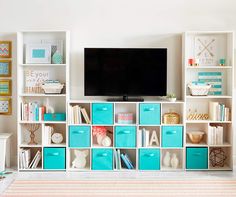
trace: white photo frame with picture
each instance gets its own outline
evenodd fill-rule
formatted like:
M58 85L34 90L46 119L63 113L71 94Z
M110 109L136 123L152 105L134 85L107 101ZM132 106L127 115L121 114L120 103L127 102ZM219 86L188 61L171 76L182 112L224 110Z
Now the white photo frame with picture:
M26 47L26 64L51 64L51 45L49 44L27 44Z

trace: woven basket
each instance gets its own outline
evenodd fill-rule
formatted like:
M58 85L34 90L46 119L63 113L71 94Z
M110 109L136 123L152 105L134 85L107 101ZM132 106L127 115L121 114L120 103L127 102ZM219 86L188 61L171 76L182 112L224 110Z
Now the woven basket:
M200 85L188 84L188 87L190 91L190 94L193 96L207 96L209 91L211 87L211 85L209 84L204 85Z
M180 122L180 115L178 113L174 112L168 112L170 113L165 113L163 116L163 123L166 124L179 124Z

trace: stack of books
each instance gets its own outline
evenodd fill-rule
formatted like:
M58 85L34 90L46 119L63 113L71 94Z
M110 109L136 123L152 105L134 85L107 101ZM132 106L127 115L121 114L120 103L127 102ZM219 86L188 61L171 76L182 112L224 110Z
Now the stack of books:
M134 169L133 163L132 162L127 153L120 153L120 149L118 149L114 151L115 165L115 169L118 170L122 169L122 167L126 168L127 169Z
M44 115L46 112L46 107L44 106L40 106L38 102L22 102L21 105L21 120L26 121L43 121L44 119Z
M149 145L150 135L150 131L145 129L144 127L143 129L138 131L137 140L137 146L140 147L148 147Z
M86 109L78 105L71 106L71 104L68 108L68 114L69 124L81 124L83 123L90 124L91 122L87 112Z
M38 151L37 152L32 160L31 159L31 150L29 149L22 149L21 147L20 152L19 159L19 163L20 169L33 169L37 168L38 165L41 159L41 153L42 152Z
M210 102L209 105L209 115L211 120L218 121L230 121L230 109L227 107L225 107L225 104L217 102Z
M208 140L210 145L223 145L223 126L219 125L212 126L212 124L209 128L208 135L208 139L210 140Z

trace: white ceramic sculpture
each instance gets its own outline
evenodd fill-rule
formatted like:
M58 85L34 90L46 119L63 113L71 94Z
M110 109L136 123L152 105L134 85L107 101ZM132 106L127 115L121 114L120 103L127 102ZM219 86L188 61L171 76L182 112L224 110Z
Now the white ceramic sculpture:
M170 167L170 158L171 160L170 156L170 152L167 151L163 159L163 165L166 167Z
M89 152L88 150L74 150L75 158L72 163L72 168L75 168L82 169L86 167L86 157L88 156Z
M173 152L171 159L170 164L171 162L171 167L176 169L177 167L178 169L179 161L179 160L176 154L174 153Z
M107 147L111 146L111 138L107 136L97 135L96 138L97 136L97 141L98 145L102 146Z

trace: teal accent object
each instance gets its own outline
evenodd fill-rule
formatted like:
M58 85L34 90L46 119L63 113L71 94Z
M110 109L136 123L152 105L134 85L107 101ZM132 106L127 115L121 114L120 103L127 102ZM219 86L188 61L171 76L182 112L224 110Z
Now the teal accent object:
M44 116L44 121L65 121L66 119L66 113L45 113Z
M57 51L53 54L52 59L52 63L55 64L62 64L63 63L63 59L62 54L59 53L59 51Z
M160 150L158 149L139 149L139 170L160 170Z
M44 169L53 170L65 170L66 164L65 160L66 154L65 148L56 148L46 147L48 148L44 148L44 163L43 167Z
M162 126L162 147L183 147L183 127L181 126Z
M139 109L140 107L140 118L139 120L141 125L160 125L161 121L160 108L160 104L155 104L149 103L151 104L140 104Z
M113 112L113 104L111 103L93 103L92 106L92 124L101 125L112 125L114 121L113 120L114 115Z
M92 149L92 170L113 170L113 150L111 149L102 149L98 148L100 149Z
M192 148L187 148L186 153L186 168L189 169L198 170L204 169L208 169L208 148L204 147L198 148L200 147L196 147Z
M90 137L91 133L90 128L90 126L70 126L69 129L69 146L74 148L89 147L90 147L91 142Z
M134 126L116 126L115 129L115 147L136 147L136 127Z
M46 49L33 49L32 52L32 57L35 58L45 58L46 51L44 50Z

